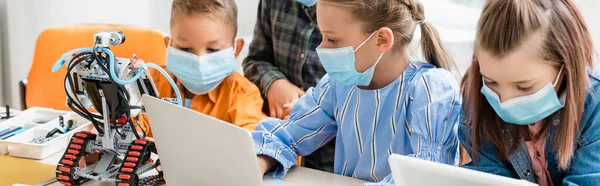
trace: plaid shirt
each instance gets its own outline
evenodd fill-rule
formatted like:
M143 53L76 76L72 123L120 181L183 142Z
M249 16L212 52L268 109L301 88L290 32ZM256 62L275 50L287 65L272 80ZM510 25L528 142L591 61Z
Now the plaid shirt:
M259 87L265 98L268 89L272 82L278 79L286 79L293 84L305 90L316 85L322 76L326 73L320 62L315 48L321 44L322 37L316 22L315 7L306 7L292 0L260 0L257 22L255 28L253 41L251 43L248 57L243 61L244 72L245 76Z
M248 57L243 61L244 73L247 78L258 86L265 98L267 97L267 91L272 82L278 79L285 79L304 90L316 86L319 81L326 73L320 62L315 48L320 45L322 38L320 31L317 25L315 6L311 7L306 7L292 0L261 0L259 6L257 22L255 28L253 40L251 43ZM304 157L303 163L305 167L331 172L333 171L335 144L335 140L333 140L326 145L308 156Z

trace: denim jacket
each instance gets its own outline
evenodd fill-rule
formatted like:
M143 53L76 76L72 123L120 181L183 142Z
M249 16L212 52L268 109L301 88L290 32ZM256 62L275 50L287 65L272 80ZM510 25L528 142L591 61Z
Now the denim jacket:
M578 136L576 139L575 151L568 170L562 171L558 169L558 162L556 158L556 146L553 147L552 136L555 135L557 126L560 122L560 117L557 115L553 116L552 124L549 128L549 136L546 143L546 155L548 162L548 168L554 185L564 185L568 186L583 185L600 185L600 96L600 72L596 70L592 71L588 69L589 80L585 98L584 112L581 119ZM524 141L521 141L520 147L510 155L509 161L504 161L497 158L494 146L490 141L486 141L482 146L477 165L472 162L464 165L462 167L517 179L522 179L537 183L531 160ZM462 118L458 133L460 142L472 157L472 145L465 142L471 141L471 129L465 124ZM506 140L512 140L506 134ZM510 149L510 143L505 147ZM468 136L469 140L465 140Z

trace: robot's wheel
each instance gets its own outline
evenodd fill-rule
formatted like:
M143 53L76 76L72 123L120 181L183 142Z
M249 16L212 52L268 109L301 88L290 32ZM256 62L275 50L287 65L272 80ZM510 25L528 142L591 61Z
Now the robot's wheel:
M118 173L117 176L118 181L115 183L119 186L137 186L145 183L140 183L139 177L135 174L138 168L143 165L152 161L151 157L151 153L156 153L156 148L154 142L150 141L146 139L140 139L132 142L124 158ZM162 174L158 174L160 175L154 179L158 181L162 180Z
M58 181L62 184L68 186L76 186L82 184L90 180L85 178L76 176L76 172L75 170L79 168L79 162L81 158L86 156L87 154L85 150L86 147L89 142L95 139L96 135L95 135L88 131L82 131L76 133L72 136L71 140L63 156L59 162L56 169L56 176Z
M118 179L122 181L117 182L117 186L137 186L137 185L139 182L139 177L135 174L118 174Z
M162 175L153 175L155 176L150 176L145 178L140 182L139 186L149 186L160 185L164 185L166 183Z

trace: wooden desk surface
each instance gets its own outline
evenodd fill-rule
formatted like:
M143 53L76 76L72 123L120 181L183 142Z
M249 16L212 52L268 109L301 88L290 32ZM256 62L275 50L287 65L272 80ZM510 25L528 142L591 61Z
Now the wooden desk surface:
M5 155L0 155L0 186L10 186L16 183L27 184L36 184L46 180L55 176L56 165L50 165L38 162L34 160L19 158L14 157Z

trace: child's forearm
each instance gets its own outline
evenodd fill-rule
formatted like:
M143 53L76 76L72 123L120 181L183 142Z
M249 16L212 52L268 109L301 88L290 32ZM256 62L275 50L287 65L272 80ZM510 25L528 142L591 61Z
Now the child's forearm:
M271 170L276 166L278 162L274 159L268 156L263 155L259 155L258 158L259 166L263 174L264 174Z

